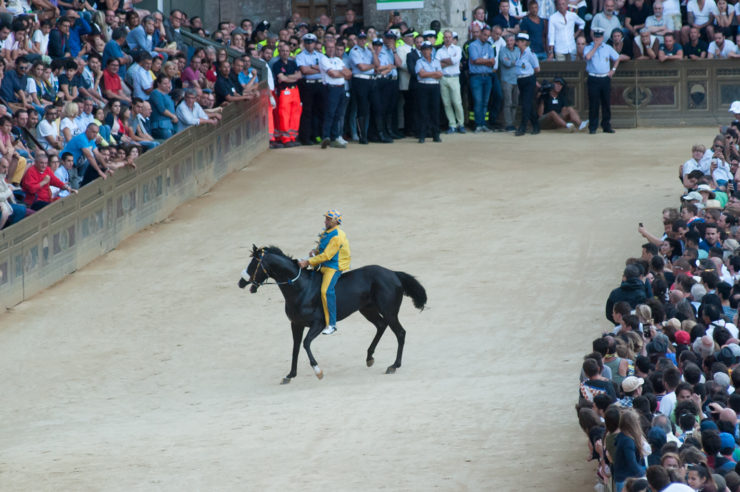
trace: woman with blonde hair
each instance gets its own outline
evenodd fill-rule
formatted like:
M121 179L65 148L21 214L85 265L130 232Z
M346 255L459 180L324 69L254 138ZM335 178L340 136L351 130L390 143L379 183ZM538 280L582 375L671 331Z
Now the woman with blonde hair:
M65 143L70 141L78 132L77 124L73 121L79 114L79 105L71 100L64 105L62 112L62 117L60 125L60 130L63 136Z
M615 438L615 449L612 470L616 485L616 492L621 492L625 481L631 477L639 478L645 476L644 458L650 453L649 446L641 428L639 417L636 411L628 409L623 411L620 417L619 432Z

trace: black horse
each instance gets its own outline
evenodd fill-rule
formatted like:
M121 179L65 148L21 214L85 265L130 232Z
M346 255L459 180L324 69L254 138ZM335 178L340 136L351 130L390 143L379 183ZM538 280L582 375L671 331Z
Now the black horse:
M372 366L374 351L387 326L395 333L398 343L396 361L387 368L386 373L394 373L401 365L405 332L397 317L404 294L411 297L416 308L423 310L427 300L425 289L414 277L403 272L395 272L377 265L370 265L341 274L335 287L338 321L358 311L376 327L377 332L368 349L366 362L368 367ZM324 377L310 349L310 345L326 325L320 296L321 276L317 272L299 268L297 261L287 256L278 248L273 246L258 248L253 245L252 259L238 283L241 289L252 283L250 290L252 294L271 277L278 285L286 301L285 312L290 321L293 337L291 372L283 379L282 384L288 383L296 376L298 355L305 326L310 328L302 343L316 375L320 379Z

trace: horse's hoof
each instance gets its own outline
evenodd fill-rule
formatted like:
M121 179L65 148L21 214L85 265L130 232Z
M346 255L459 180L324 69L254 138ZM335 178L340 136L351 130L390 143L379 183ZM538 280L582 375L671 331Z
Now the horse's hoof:
M291 378L288 377L284 377L286 378L283 378L280 384L283 385L289 384L291 382Z
M370 358L366 360L367 367L372 367L374 363L374 358Z
M313 366L313 369L316 375L316 376L319 380L323 379L324 374L323 373L319 366Z
M396 367L392 366L389 366L386 371L386 374L394 374L396 371Z

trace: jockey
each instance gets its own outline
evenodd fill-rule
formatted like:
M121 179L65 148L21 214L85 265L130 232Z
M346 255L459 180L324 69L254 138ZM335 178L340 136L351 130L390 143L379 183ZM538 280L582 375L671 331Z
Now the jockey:
M321 332L327 335L336 332L336 299L334 287L341 273L349 269L351 259L349 243L345 234L339 227L342 222L342 215L337 209L330 209L325 215L325 229L319 236L318 248L313 250L309 253L310 259L298 262L302 269L309 265L315 267L320 264L323 277L321 288L321 297L327 327Z

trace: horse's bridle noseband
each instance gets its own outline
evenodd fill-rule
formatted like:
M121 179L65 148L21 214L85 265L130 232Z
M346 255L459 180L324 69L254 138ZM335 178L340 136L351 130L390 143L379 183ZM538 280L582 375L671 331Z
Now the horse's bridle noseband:
M253 274L248 278L247 282L257 287L264 285L279 285L292 284L300 278L303 269L299 267L298 269L298 273L296 277L287 281L281 282L266 282L270 275L262 263L265 253L264 248L259 250L260 255L258 263ZM266 279L259 283L256 282L255 277L259 267L266 275ZM246 267L242 273L242 279L248 274Z

